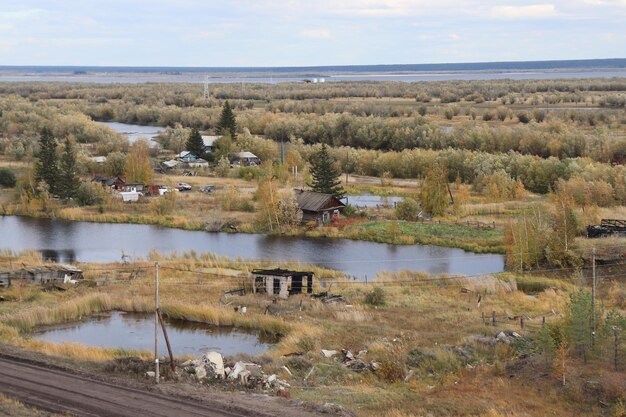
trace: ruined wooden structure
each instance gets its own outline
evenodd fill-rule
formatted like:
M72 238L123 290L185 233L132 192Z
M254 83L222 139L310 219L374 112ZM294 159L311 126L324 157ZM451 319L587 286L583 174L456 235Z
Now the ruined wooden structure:
M303 214L301 219L302 223L314 222L319 226L329 221L333 216L338 215L343 212L345 204L331 194L327 194L310 191L296 190L296 197L298 205Z
M23 280L27 282L42 285L50 283L73 283L84 278L81 270L73 266L65 264L56 264L37 267L23 268L12 271L0 271L0 287L9 287L15 280Z
M587 227L587 235L589 238L593 238L615 236L619 236L626 237L626 220L610 219L602 219L600 225L591 225Z
M309 294L313 294L313 272L307 271L296 271L277 268L275 269L264 270L258 269L252 271L253 279L253 293L264 293L269 296L275 296L286 299L291 295L304 293Z

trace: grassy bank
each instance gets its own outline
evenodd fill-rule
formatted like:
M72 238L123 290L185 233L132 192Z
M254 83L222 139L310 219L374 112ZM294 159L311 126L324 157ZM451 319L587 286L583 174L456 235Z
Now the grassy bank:
M458 248L477 253L505 253L504 240L504 233L502 229L479 229L471 226L397 221L390 221L371 221L352 224L341 229L332 227L316 229L307 232L306 236L318 237L341 238L370 241L383 243L409 245L416 244L424 244Z

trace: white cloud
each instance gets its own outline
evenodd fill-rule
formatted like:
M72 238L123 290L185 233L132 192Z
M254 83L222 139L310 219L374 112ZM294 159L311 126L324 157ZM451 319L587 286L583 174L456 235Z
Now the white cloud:
M318 28L316 29L306 29L299 32L300 36L305 38L312 39L328 39L332 38L332 33L327 29L322 28Z
M536 5L516 6L496 6L491 9L491 14L493 18L514 19L544 18L557 16L557 8L552 4L534 4Z
M0 20L7 20L11 21L27 19L40 14L44 12L44 10L35 8L33 9L25 9L13 11L0 11Z

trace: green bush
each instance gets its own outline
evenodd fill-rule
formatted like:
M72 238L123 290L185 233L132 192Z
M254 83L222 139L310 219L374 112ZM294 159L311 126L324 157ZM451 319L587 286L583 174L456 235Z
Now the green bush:
M0 187L4 187L9 188L15 187L16 183L16 178L15 173L11 170L7 168L0 168Z
M104 191L101 186L88 183L82 183L79 187L76 194L76 202L81 206L86 206L99 204L103 203L104 199Z
M369 305L374 306L381 306L385 305L385 299L386 295L384 289L380 287L376 287L370 292L366 294L364 302Z
M411 198L406 198L401 201L397 203L396 207L395 212L397 218L403 220L411 220L416 218L419 212L419 206L416 200Z

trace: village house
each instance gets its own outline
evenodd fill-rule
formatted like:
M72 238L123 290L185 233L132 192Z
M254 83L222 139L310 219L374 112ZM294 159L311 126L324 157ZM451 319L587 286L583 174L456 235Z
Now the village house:
M95 176L91 181L94 182L100 183L103 187L107 187L116 190L123 190L125 186L125 181L118 177L109 178L100 176Z
M236 166L256 166L260 164L260 159L254 154L250 152L244 151L245 152L240 152L234 155L231 159L231 163Z
M275 296L286 299L291 295L304 293L309 294L313 293L313 272L307 271L296 271L277 268L275 269L264 270L258 269L252 271L253 279L253 293L260 294L264 293L268 296Z
M177 160L181 162L187 163L196 161L196 160L200 157L193 152L189 151L181 151L177 156Z
M298 205L303 214L301 221L304 225L310 222L315 222L317 226L319 226L329 221L333 216L341 214L346 205L339 200L339 199L330 194L319 193L311 191L295 190L296 197Z
M216 145L215 147L215 142L221 138L221 136L216 136L202 135L202 139L204 147L203 148L203 152L206 153L211 153L215 151Z
M164 161L160 163L160 166L163 171L168 171L174 169L179 165L181 164L181 162L173 159L171 160Z
M146 189L145 185L142 183L126 183L124 186L124 191L127 192L133 192L144 193Z

